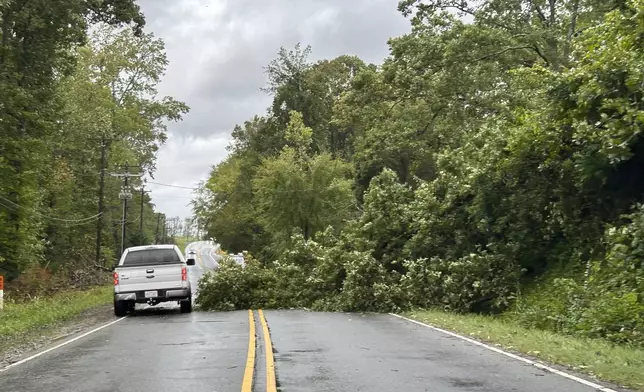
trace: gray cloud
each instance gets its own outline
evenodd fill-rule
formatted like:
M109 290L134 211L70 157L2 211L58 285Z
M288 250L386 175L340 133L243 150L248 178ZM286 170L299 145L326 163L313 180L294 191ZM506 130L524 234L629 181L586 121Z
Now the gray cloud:
M147 20L146 30L164 39L170 64L163 82L159 89L161 94L185 101L192 109L181 123L170 124L169 129L172 136L159 155L158 176L170 181L183 178L173 169L179 162L170 163L165 159L177 159L176 148L190 148L186 143L209 145L214 154L193 155L188 162L181 162L189 167L190 179L205 179L211 166L225 158L225 145L235 124L242 123L256 114L264 114L271 99L258 89L267 83L263 68L276 56L281 45L291 50L298 42L312 47L312 61L336 57L345 54L356 55L368 62L379 63L388 54L387 39L410 31L409 23L396 10L398 0L274 0L268 1L246 0L138 0ZM167 205L159 201L159 208L170 214L189 215L189 209ZM217 140L224 145L218 147L211 146Z

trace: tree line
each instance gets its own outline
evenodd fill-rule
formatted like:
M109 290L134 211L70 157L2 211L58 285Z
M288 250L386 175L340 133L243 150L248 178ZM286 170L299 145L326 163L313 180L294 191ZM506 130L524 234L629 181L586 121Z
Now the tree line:
M125 246L154 242L162 236L165 216L155 209L148 194L143 191L142 176L129 177L129 189L122 189L123 181L112 174L135 173L153 175L155 168L156 150L166 141L166 122L179 120L188 110L187 105L170 97L159 97L156 88L168 64L163 41L144 31L145 18L134 0L105 1L83 0L6 0L0 4L0 273L16 285L46 285L42 274L64 275L63 281L74 281L76 276L96 278L101 270L108 269L119 254L121 245L122 205L119 193L129 190L131 194L126 221Z
M196 215L209 223L209 234L233 252L248 250L257 260L244 269L231 264L203 283L199 301L205 308L297 307L338 310L395 310L433 306L461 312L505 313L529 326L626 342L644 343L643 196L644 124L644 41L644 1L638 0L600 2L593 0L494 0L486 2L439 0L403 0L397 8L411 20L411 33L388 40L390 54L381 65L367 64L353 55L312 62L309 47L282 48L266 69L273 101L265 115L259 115L234 128L228 158L215 166L193 202Z

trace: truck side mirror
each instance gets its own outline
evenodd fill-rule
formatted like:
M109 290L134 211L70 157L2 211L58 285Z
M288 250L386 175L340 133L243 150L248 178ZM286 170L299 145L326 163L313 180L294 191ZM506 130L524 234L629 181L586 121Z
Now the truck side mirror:
M187 258L187 262L186 260L188 266L193 266L197 263L195 263L195 259L193 258L189 258L188 260Z

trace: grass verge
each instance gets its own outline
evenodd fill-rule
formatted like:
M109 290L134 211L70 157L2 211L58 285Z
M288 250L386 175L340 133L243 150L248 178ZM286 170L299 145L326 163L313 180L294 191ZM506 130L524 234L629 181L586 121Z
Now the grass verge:
M181 251L185 253L187 249L186 249L188 244L189 244L188 238L184 237L177 236L176 238L175 236L175 242Z
M456 332L469 337L497 345L507 350L526 354L546 362L565 366L582 373L639 391L644 391L644 349L614 344L603 340L582 338L557 334L553 332L523 328L510 318L473 315L463 315L434 310L407 312L404 316L438 327Z
M113 286L103 286L84 291L77 291L60 293L48 298L37 299L23 303L5 303L4 311L0 311L0 334L1 340L8 340L12 338L44 327L68 320L89 309L110 303L112 300Z

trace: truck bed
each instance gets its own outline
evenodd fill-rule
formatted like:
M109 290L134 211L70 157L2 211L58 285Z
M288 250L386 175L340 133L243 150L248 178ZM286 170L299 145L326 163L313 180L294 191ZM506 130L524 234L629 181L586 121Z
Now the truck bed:
M118 275L119 284L114 287L116 293L165 289L179 289L187 286L187 281L182 280L182 268L186 268L184 264L178 263L161 264L142 266L128 266L118 267L114 270Z

